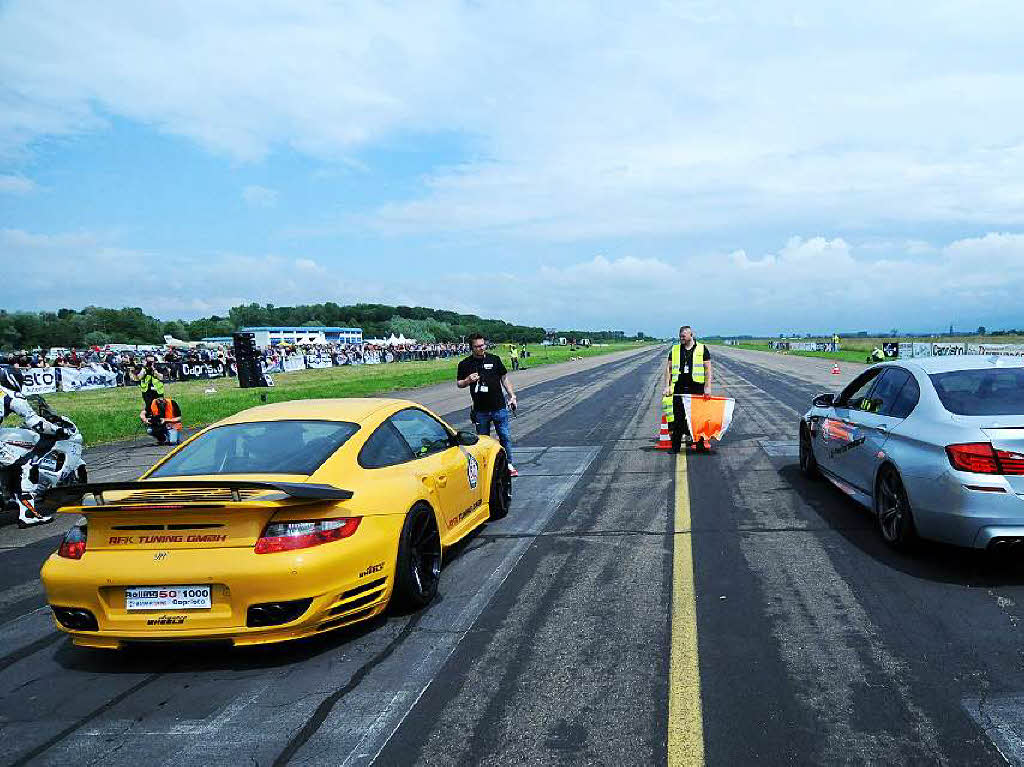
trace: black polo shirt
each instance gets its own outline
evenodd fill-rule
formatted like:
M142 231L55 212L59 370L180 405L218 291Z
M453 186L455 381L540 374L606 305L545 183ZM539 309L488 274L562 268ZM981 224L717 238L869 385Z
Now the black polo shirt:
M463 380L476 371L480 376L480 381L469 386L475 410L482 412L492 412L505 408L506 404L501 384L501 380L508 372L502 361L498 356L489 353L480 358L471 355L460 361L457 371L457 380Z

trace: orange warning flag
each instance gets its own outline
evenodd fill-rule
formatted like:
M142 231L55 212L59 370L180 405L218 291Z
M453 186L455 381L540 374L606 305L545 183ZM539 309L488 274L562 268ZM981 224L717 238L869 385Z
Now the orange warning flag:
M733 415L735 403L735 399L722 397L682 394L677 396L681 397L691 438L695 442L703 438L709 439L714 438L720 440L730 426Z

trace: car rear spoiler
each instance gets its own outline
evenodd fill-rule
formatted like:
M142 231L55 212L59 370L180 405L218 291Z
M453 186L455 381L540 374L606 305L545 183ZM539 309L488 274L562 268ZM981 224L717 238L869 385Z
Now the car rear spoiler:
M104 498L104 493L119 491L196 490L231 490L233 503L242 503L241 490L272 490L290 498L312 501L319 500L347 500L353 497L352 491L328 485L290 482L220 480L167 480L93 483L58 487L46 490L40 500L48 506L66 506L78 504L85 496L92 495L95 500L94 508L108 505ZM120 508L142 504L119 504L115 501L111 506ZM264 497L261 501L274 499Z

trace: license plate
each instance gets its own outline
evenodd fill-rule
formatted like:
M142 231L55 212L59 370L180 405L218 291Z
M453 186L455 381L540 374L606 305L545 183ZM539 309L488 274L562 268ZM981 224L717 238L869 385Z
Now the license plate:
M166 586L126 587L126 610L131 611L211 609L212 605L211 590L210 585L174 585Z

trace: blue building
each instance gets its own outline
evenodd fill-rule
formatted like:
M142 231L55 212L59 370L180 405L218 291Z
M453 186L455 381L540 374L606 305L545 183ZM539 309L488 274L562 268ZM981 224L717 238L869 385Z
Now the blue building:
M362 328L329 327L320 326L318 327L244 327L241 331L254 333L257 346L262 348L282 344L317 344L338 342L348 344L361 345L363 341Z

